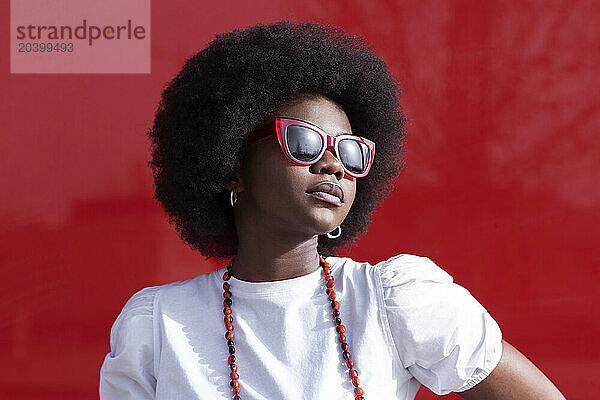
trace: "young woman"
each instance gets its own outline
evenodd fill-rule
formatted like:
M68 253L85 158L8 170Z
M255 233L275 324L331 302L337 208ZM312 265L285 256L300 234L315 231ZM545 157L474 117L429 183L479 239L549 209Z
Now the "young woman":
M230 261L226 266L188 280L146 288L131 296L111 329L111 349L101 369L100 392L101 399L413 399L422 383L439 395L457 391L465 399L562 399L562 395L533 364L503 340L498 324L475 298L428 258L403 253L374 265L337 255L367 231L374 210L390 192L402 168L405 119L397 102L398 87L382 61L360 39L331 26L282 22L219 35L207 48L188 59L180 73L166 86L151 131L156 196L185 242L208 258Z

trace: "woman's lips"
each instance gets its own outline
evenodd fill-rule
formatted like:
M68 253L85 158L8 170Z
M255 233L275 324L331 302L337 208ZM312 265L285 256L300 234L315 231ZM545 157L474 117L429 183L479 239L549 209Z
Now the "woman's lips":
M340 201L338 197L328 193L317 191L318 192L306 193L309 195L316 198L339 207L343 205L344 203Z

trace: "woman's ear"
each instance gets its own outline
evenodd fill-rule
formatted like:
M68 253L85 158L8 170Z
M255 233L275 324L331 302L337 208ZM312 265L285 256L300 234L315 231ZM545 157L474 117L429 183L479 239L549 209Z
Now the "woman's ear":
M237 194L244 191L244 187L243 180L240 173L239 172L235 172L227 178L225 180L224 187L227 191L231 191L233 188Z
M233 171L230 175L225 178L224 187L229 192L234 188L236 193L240 193L245 191L245 181L242 172L247 171L250 154L247 150L242 159L241 164L237 167L234 167Z

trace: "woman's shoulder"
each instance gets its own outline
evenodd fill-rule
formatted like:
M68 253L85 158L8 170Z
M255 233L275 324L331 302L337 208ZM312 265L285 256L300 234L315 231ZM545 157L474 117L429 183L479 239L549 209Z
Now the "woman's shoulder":
M428 257L410 254L399 254L378 263L373 267L380 273L382 285L385 287L403 286L421 282L453 283L453 277Z
M219 272L215 270L203 273L195 277L187 279L170 282L158 285L147 286L135 292L127 300L121 312L122 318L131 314L139 315L143 314L151 316L159 301L163 302L173 298L180 298L188 294L202 292L202 287L212 284L213 274Z
M384 288L410 285L419 282L430 282L449 283L453 282L452 276L427 257L411 254L399 254L374 264L367 262L356 261L349 257L327 257L326 261L333 265L335 269L342 271L344 275L363 274L368 274L379 278L380 283Z

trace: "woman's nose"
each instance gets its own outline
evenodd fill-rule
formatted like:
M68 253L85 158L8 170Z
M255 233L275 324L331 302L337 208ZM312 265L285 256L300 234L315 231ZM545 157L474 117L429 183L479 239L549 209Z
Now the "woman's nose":
M341 163L338 159L333 153L334 149L330 149L328 148L320 159L316 163L311 165L311 172L316 173L323 173L334 174L339 181L344 177L345 173Z

